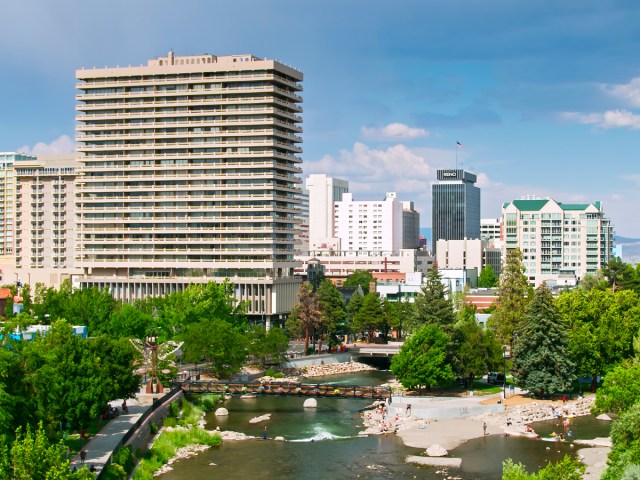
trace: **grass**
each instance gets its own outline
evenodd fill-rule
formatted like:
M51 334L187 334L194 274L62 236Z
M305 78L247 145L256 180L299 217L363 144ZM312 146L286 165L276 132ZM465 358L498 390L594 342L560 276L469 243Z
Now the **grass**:
M219 446L222 442L220 435L216 433L210 433L197 425L204 415L204 410L187 401L182 401L182 410L178 418L170 416L165 419L165 426L181 425L187 429L181 430L163 431L155 440L152 448L145 453L134 473L133 480L153 480L153 474L174 457L178 449L191 445Z

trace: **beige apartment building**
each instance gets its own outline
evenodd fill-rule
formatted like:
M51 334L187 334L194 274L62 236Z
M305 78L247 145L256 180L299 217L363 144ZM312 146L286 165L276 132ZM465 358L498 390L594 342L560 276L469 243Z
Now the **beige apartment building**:
M47 286L59 287L63 280L78 272L74 267L75 241L75 192L74 187L76 162L73 153L63 155L53 155L23 156L14 162L15 194L15 270L16 279L31 285L42 283Z
M217 56L213 55L175 56L171 51L167 56L148 61L144 66L77 70L77 133L79 169L77 179L77 265L83 270L74 283L81 287L109 288L117 298L127 300L179 291L191 283L230 280L236 285L236 298L247 302L249 314L266 321L282 319L295 302L300 280L292 275L296 263L293 258L301 179L301 108L302 72L281 63L248 55Z
M522 251L525 274L530 282L536 286L544 282L555 284L566 284L567 275L579 280L587 274L594 274L612 259L613 229L610 219L606 217L600 201L586 204L565 204L546 198L516 200L504 204L502 210L502 223L504 230L504 250L518 248Z

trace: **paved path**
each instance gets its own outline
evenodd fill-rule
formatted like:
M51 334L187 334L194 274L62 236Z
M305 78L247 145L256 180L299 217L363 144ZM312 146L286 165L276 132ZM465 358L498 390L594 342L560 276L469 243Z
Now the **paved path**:
M101 471L113 451L118 445L123 437L153 403L153 395L139 395L136 399L127 400L129 410L128 414L121 414L108 422L95 436L91 438L84 448L87 453L85 463L89 469L94 464L97 472ZM79 454L72 458L71 466L80 469L82 465ZM122 400L116 400L110 403L119 408L122 404ZM162 396L158 393L157 397Z

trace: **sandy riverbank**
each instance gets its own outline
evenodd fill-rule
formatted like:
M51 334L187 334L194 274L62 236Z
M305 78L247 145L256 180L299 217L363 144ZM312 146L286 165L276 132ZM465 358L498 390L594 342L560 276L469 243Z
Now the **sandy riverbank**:
M540 401L516 395L505 402L505 411L498 413L489 413L474 417L436 421L427 419L419 419L401 414L394 424L396 432L406 446L425 449L437 444L449 451L458 447L468 440L484 437L483 425L486 424L486 434L490 435L501 434L505 435L529 437L535 440L536 435L527 432L526 425L534 422L556 418L560 415L567 417L575 417L589 414L595 396L589 396L576 400L566 402ZM580 449L579 458L587 467L588 475L584 478L597 479L606 466L607 447ZM499 399L489 399L481 403L495 403ZM374 430L378 418L370 422Z

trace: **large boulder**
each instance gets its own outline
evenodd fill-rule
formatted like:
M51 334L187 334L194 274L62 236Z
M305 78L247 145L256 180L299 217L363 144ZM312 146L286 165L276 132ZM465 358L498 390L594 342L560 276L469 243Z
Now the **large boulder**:
M611 417L604 413L597 416L596 419L601 420L610 421L612 420Z
M215 416L228 416L229 414L228 410L226 408L222 407L219 408L215 410Z
M317 408L317 400L314 398L309 398L305 400L303 406L305 408Z
M426 450L426 454L431 457L442 457L447 455L448 451L440 445L438 444L433 444Z

